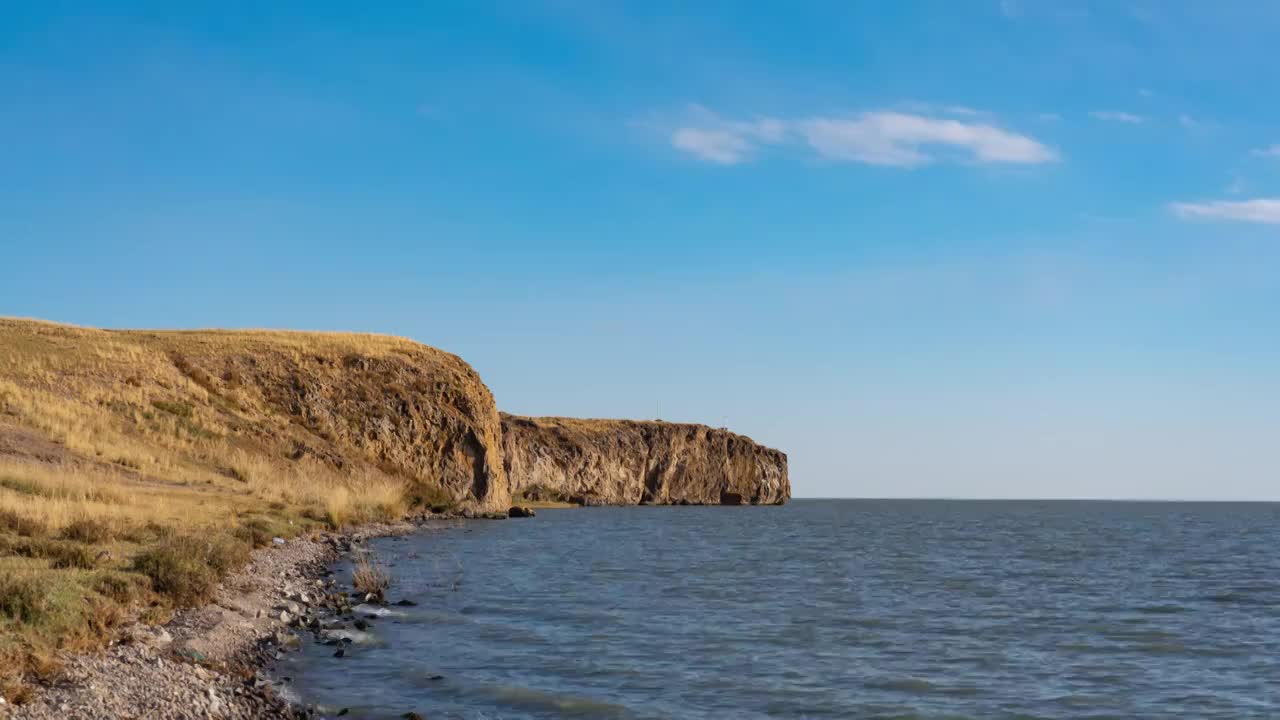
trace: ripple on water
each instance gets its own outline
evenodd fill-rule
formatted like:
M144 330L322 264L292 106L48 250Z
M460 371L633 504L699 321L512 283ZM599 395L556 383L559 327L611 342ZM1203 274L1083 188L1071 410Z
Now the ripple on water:
M523 687L489 686L477 688L475 692L493 698L502 704L514 708L541 711L552 711L566 717L599 718L603 720L629 720L636 717L635 713L623 705L560 693L548 692Z
M396 563L393 593L420 603L407 616L368 621L376 640L337 660L331 647L305 643L297 660L285 659L303 701L350 710L351 717L398 717L406 710L452 719L554 720L567 717L654 720L917 718L1203 717L1257 720L1279 718L1280 607L1280 507L1094 503L801 502L776 509L657 511L649 508L547 511L527 522L469 524L464 530L372 543L381 560Z
M981 688L970 685L953 685L939 683L916 677L892 677L866 681L862 684L869 689L889 691L907 694L926 695L945 695L961 697L966 697L979 695L983 692Z

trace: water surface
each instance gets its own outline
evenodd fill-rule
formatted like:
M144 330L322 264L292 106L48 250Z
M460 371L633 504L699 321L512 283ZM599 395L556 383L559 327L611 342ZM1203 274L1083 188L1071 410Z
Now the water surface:
M396 718L411 710L430 718L1232 718L1280 718L1280 506L1263 504L887 501L795 501L784 507L654 507L545 510L532 520L467 522L458 529L372 543L396 579L389 597L418 602L372 624L370 642L354 644L344 658L332 658L333 648L310 644L284 662L301 698L357 718Z

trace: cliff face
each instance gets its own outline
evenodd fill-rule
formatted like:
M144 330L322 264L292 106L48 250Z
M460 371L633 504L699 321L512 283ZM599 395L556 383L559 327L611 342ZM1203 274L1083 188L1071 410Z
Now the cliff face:
M791 497L786 455L737 434L700 425L647 421L532 418L502 414L503 458L512 496L593 504L627 505L644 504L781 504Z
M360 484L379 478L405 482L408 501L506 511L509 506L508 486L502 466L499 416L492 395L475 371L457 356L401 338L360 334L257 331L113 331L0 318L0 418L48 434L93 463L110 460L145 477L186 482L194 478L238 490L254 474L272 479L293 474L304 485L318 485L323 476Z
M482 510L506 510L509 505L508 485L501 460L499 417L493 397L476 372L459 357L427 346L391 338L362 337L366 347L326 346L310 337L314 345L305 352L260 341L248 334L229 343L207 343L171 353L179 367L189 375L200 375L215 386L220 378L269 413L284 416L314 437L292 440L294 456L312 455L340 468L350 459L369 463L390 474L408 478L444 492L441 500L467 504Z

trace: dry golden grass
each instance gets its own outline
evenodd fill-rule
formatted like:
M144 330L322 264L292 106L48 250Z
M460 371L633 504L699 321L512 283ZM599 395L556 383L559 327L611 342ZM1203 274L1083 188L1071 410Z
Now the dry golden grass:
M352 575L352 586L359 592L382 598L390 583L390 577L386 570L372 562L366 554L361 554L356 559Z
M281 398L241 375L241 365L268 374L304 362L340 363L343 357L437 352L400 338L354 334L263 331L109 331L0 317L0 669L0 685L12 687L15 677L39 675L50 649L92 647L144 600L174 606L207 600L211 586L247 548L271 542L270 537L402 517L412 501L435 495L418 477L411 489L403 477L383 469L374 457L333 445L327 434L281 408ZM207 360L233 356L240 365Z

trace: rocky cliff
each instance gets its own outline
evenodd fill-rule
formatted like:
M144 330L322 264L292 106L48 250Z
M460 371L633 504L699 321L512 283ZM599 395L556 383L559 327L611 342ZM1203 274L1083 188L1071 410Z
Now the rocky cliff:
M503 512L509 507L508 485L502 466L499 416L492 395L475 371L457 356L401 338L361 334L258 331L112 331L0 318L0 437L11 423L45 433L88 462L110 464L145 477L169 481L210 483L236 490L258 474L267 479L298 477L298 496L327 478L349 483L404 482L409 503L456 505Z
M561 500L585 504L635 505L640 504L781 504L791 497L786 455L734 433L701 425L646 421L522 417L502 414L504 471L511 485L512 496L540 500Z
M52 451L29 449L52 440L61 459L101 471L174 486L211 488L228 496L244 495L302 506L311 515L367 517L363 505L441 505L505 512L514 496L571 500L586 504L771 504L784 502L790 495L786 455L733 433L698 425L618 420L581 420L500 415L492 395L473 368L457 356L401 338L360 334L262 331L115 331L0 318L0 460L35 461ZM368 488L385 485L403 489L400 502L375 498Z
M170 353L181 371L212 390L228 386L251 405L287 418L315 438L293 439L293 455L311 454L340 468L348 458L367 462L392 475L406 477L443 494L438 500L472 505L478 509L505 511L509 505L508 486L501 461L499 417L493 397L474 369L457 356L407 340L375 336L220 333L210 342L191 344ZM303 347L292 347L288 340L301 340Z

